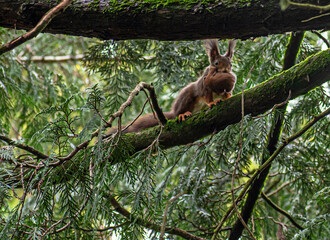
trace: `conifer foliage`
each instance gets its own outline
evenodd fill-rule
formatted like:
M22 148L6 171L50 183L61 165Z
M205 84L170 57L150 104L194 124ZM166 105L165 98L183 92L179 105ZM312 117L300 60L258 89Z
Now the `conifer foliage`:
M42 34L26 44L0 56L0 239L240 239L327 239L330 230L329 197L330 162L329 141L330 126L328 117L330 102L328 76L326 82L292 100L289 95L287 101L259 116L243 115L239 123L229 125L224 129L185 145L164 148L158 138L148 139L149 133L155 130L159 135L169 126L187 125L184 130L189 131L189 121L199 121L198 117L179 123L175 120L138 134L119 133L105 138L109 121L127 99L139 82L153 84L159 104L163 111L168 111L181 88L198 78L209 63L201 41L175 41L169 42L149 40L103 41L60 35ZM282 72L285 53L293 36L282 34L237 42L232 68L238 77L234 95L251 88ZM306 32L297 45L296 62L313 61L313 56L323 50L330 38L329 33L318 34ZM153 111L149 92L145 89L132 99L132 103L114 120L112 126L125 125L139 116ZM133 139L142 134L151 143L147 148L137 151ZM2 43L10 41L18 32L1 28L0 33ZM249 197L257 183L261 185L254 201L250 206ZM227 47L227 41L220 41L220 49L223 54ZM325 62L329 63L329 49L323 51ZM236 230L241 218L245 220L240 233ZM269 173L261 180L262 169L268 168ZM271 138L277 138L271 149L267 147ZM251 215L245 215L245 208L250 208ZM83 60L78 60L75 56L84 54ZM279 129L275 129L280 117L281 121ZM66 58L51 58L65 55Z

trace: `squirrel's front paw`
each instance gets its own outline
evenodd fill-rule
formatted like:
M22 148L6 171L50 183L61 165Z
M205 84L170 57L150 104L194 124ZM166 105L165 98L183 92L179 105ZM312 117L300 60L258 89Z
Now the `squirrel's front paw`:
M216 100L209 103L208 104L209 107L211 108L216 105L217 105L218 102L222 100L220 99L216 99Z
M178 118L179 118L178 120L179 122L186 121L184 120L192 115L192 113L188 111L183 114L179 114Z

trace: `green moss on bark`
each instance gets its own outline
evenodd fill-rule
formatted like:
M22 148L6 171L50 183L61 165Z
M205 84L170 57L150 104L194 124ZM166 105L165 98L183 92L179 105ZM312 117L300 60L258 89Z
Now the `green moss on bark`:
M254 115L261 114L270 109L276 104L280 103L286 100L291 89L291 99L304 94L325 82L330 80L330 48L309 58L292 68L279 74L251 89L245 90L245 115L251 114ZM225 128L229 125L237 123L241 120L241 92L224 102L220 103L211 109L204 110L183 122L178 123L175 119L168 121L163 130L159 139L160 146L167 148L192 142L211 134L214 130L219 131ZM158 126L153 128L147 129L139 133L125 134L121 137L129 144L134 148L134 152L141 150L149 146L159 135L160 127Z

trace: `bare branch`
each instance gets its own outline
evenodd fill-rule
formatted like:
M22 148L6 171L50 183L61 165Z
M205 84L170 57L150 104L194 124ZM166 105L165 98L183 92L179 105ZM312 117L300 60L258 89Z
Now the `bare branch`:
M168 209L171 203L172 203L177 199L183 195L185 194L183 193L179 193L181 194L178 194L172 198L168 201L165 208L164 213L163 219L161 227L161 234L159 238L160 240L164 239L165 231L166 224L167 218Z
M36 63L59 63L71 61L79 61L83 60L84 56L83 54L79 54L77 55L59 56L41 56L23 57L18 57L17 60L25 62L30 61Z
M319 10L320 12L324 12L330 10L330 4L322 6L323 5L318 5L307 3L299 3L293 2L289 0L281 0L281 4L284 4L285 8L286 8L291 5L294 6L301 8L310 9Z
M320 38L322 39L325 44L326 44L329 49L330 47L330 43L322 34L315 30L310 31L315 34Z
M261 192L261 195L264 200L273 208L277 211L279 212L290 220L294 226L296 226L298 229L303 230L304 228L296 222L292 216L287 212L283 209L278 206L263 192Z
M0 136L0 140L2 140L6 142L10 145L12 145L24 150L25 150L31 153L41 159L45 159L49 158L49 156L44 154L45 153L40 152L32 147L25 144L18 143L15 141L5 136L1 135Z
M53 18L59 14L61 10L63 10L74 0L63 0L62 2L55 7L48 11L34 28L25 34L15 39L8 43L4 44L0 46L0 55L11 50L29 40L35 37L41 32L43 31Z
M125 209L124 209L114 197L111 197L110 201L115 210L125 217L129 220L135 223L145 227L153 230L159 232L161 231L161 226L158 225L151 222L146 221L145 219L135 218L131 215L132 214ZM165 232L171 234L177 235L182 237L183 238L193 240L204 240L206 239L191 234L181 229L173 227L174 228L169 227L165 227Z
M281 107L287 104L291 97L291 90L289 90L289 94L287 99L283 102L278 104L275 104L269 112L259 116L253 117L252 118L252 119L256 119L264 117L272 113L276 108Z

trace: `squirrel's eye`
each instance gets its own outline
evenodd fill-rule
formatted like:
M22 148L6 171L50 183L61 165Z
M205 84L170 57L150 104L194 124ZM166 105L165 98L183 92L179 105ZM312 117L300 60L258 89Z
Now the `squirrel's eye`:
M218 65L218 64L217 60L214 64L214 65Z

